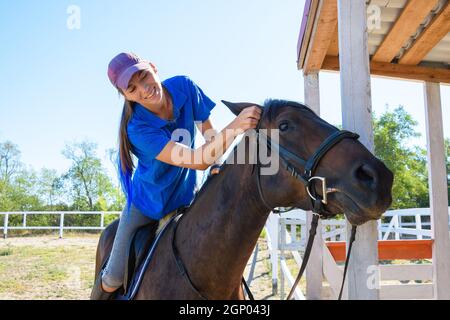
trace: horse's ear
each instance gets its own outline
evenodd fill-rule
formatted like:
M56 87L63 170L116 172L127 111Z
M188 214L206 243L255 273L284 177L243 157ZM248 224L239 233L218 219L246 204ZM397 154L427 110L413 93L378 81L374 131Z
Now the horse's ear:
M263 109L263 107L257 104L253 103L241 102L243 103L234 103L222 100L220 101L225 104L236 116L239 115L242 110L248 107L253 106L257 106Z

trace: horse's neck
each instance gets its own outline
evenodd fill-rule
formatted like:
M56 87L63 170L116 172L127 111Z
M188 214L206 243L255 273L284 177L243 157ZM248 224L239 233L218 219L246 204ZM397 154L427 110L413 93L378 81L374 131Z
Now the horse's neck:
M261 202L256 187L255 176L251 174L252 165L225 165L220 174L212 179L196 200L184 219L177 235L177 245L181 246L180 253L186 261L187 270L191 270L193 282L197 281L201 289L218 294L217 298L227 298L219 295L233 288L227 288L227 285L239 284L240 279L270 211Z

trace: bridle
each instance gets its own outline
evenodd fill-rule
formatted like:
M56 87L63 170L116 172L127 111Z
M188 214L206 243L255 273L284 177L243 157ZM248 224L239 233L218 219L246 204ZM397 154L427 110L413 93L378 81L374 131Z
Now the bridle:
M284 147L276 143L273 143L269 137L263 133L257 127L256 131L258 136L257 139L257 183L258 191L262 201L267 208L272 209L275 207L268 204L263 194L261 184L261 163L259 159L259 137L263 137L267 142L268 149L277 149L281 161L284 169L288 171L290 175L302 183L305 187L307 193L311 201L311 211L321 218L331 218L335 215L328 212L324 206L328 203L327 195L336 191L337 189L331 188L327 188L327 182L326 177L315 176L314 174L320 161L327 152L342 140L348 138L357 140L360 135L344 130L335 132L326 139L322 143L314 153L307 161L294 154ZM315 186L315 181L320 181L322 185L322 195L317 194ZM289 161L292 160L298 165L304 168L303 173L299 173L294 165Z
M315 176L315 172L321 160L329 150L341 141L345 139L351 139L356 140L360 137L358 134L343 130L336 131L323 141L316 151L306 160L301 158L277 143L272 142L270 138L260 131L262 122L270 107L265 107L263 111L261 118L256 128L257 140L256 149L257 155L256 172L258 193L265 206L272 211L274 206L269 205L263 194L261 183L261 164L259 156L259 143L260 137L265 138L268 149L275 149L277 150L284 169L288 171L290 175L302 183L305 187L307 193L311 201L311 210L313 214L309 236L299 273L286 300L290 300L305 270L312 248L317 229L319 218L328 219L334 217L335 215L327 211L325 207L328 203L327 194L338 191L332 188L327 188L326 177ZM176 244L176 231L180 220L184 217L184 213L175 219L175 225L173 230L172 245L172 250L175 260L180 272L187 281L193 291L197 293L200 298L206 300L208 299L195 285L191 280L177 249ZM339 300L341 299L349 260L352 246L355 239L356 231L356 226L353 225L350 240L349 247L344 268L343 279L339 296ZM322 184L322 195L316 193L315 182L319 180ZM241 278L250 299L254 300L253 296L244 278ZM303 173L299 173L298 166L303 167Z
M338 191L333 188L327 188L326 177L315 176L315 172L321 160L326 154L330 150L341 141L345 139L349 139L358 140L359 134L344 130L338 130L325 139L311 156L307 159L303 159L276 142L272 142L270 138L260 131L262 122L271 107L263 108L263 113L256 129L257 138L256 151L257 152L256 175L258 192L261 199L264 204L268 209L273 210L274 206L270 205L265 198L263 192L261 184L261 164L259 152L259 147L260 139L264 138L267 144L268 150L273 150L277 151L283 168L289 172L291 176L303 184L311 201L311 210L313 213L309 235L302 263L297 278L286 300L290 300L305 270L312 248L317 229L319 218L327 219L331 218L335 215L327 211L325 207L328 203L327 194ZM353 226L350 239L349 248L345 264L342 284L339 296L339 300L341 299L351 250L356 234L356 226ZM315 182L320 181L322 185L322 195L316 193ZM298 171L298 167L303 167L303 174ZM244 283L248 291L248 286Z

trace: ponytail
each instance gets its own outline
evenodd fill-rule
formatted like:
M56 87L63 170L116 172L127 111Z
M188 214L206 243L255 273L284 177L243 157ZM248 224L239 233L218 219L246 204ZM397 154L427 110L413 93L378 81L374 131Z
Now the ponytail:
M129 212L133 196L132 191L132 176L134 169L134 165L132 157L132 147L128 137L127 128L129 122L131 118L134 111L134 102L129 101L125 99L124 105L122 113L119 131L119 154L117 163L120 182L122 189L125 194L127 201L127 212Z

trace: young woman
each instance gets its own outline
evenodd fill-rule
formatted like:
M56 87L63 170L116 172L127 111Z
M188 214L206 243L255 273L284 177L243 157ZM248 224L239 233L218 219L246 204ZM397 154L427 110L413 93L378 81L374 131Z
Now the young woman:
M260 108L253 106L246 109L218 134L213 128L209 118L210 113L215 105L192 80L185 76L176 76L160 82L156 66L132 53L120 53L111 60L108 69L108 76L111 82L125 99L119 131L119 154L118 169L122 186L127 199L127 204L121 216L111 253L107 263L95 282L90 299L109 299L116 290L122 286L124 277L126 248L130 238L138 228L146 224L155 223L181 206L189 204L193 200L196 177L195 170L205 170L223 155L237 135L257 126L261 113ZM205 136L206 144L194 149L195 133L195 126ZM139 160L135 171L132 154Z

